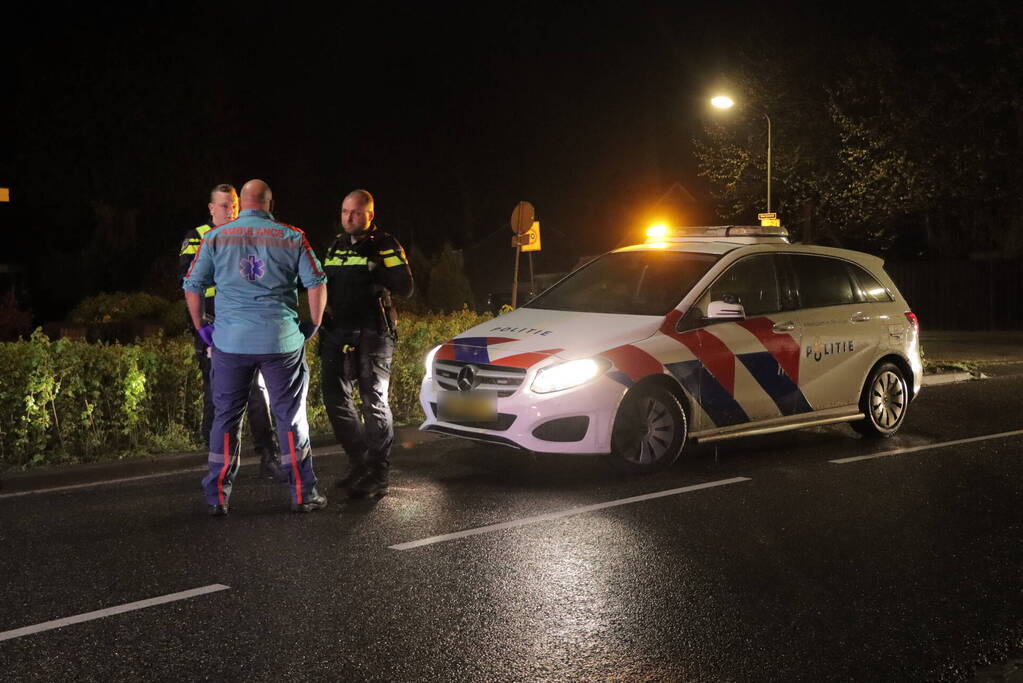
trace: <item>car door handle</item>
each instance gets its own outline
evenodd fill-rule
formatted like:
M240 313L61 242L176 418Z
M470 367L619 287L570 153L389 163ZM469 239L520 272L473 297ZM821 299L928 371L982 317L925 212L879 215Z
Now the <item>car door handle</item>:
M795 328L795 324L789 320L785 322L780 322L773 325L773 331L777 333L793 331Z
M865 322L871 320L871 316L867 315L859 314L851 316L850 321L854 323Z

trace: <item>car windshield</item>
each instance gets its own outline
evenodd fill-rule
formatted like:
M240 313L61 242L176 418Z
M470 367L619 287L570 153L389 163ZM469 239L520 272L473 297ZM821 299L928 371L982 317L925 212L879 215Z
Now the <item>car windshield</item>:
M596 259L523 306L527 308L583 312L663 316L673 309L720 257L719 255L650 250L610 253Z

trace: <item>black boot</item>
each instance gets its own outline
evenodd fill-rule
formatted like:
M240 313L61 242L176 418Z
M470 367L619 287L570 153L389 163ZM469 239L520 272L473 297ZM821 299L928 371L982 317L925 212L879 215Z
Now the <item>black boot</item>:
M349 456L347 467L341 477L337 481L335 485L339 488L347 489L349 485L366 474L368 470L365 460L365 456Z
M282 480L282 474L280 457L276 450L257 449L261 459L260 460L259 471L257 477L260 479L267 479L273 481L288 481L287 473L285 472Z
M347 487L348 495L353 498L380 496L385 495L388 491L388 476L389 468L385 465L374 465L367 468L364 474L353 481Z
M327 498L314 490L305 498L302 503L292 503L291 508L292 512L305 513L311 512L323 509L327 506Z

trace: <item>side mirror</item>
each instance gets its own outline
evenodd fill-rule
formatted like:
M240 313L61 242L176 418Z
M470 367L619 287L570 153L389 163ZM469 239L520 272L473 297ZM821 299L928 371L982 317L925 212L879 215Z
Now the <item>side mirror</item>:
M708 306L706 314L703 317L704 320L716 320L720 321L727 320L740 320L745 319L745 312L742 304L736 301L713 301Z

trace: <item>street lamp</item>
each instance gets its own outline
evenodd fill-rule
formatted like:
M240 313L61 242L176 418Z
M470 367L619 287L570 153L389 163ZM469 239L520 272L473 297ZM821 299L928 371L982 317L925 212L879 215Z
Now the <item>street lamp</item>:
M749 106L750 109L763 115L767 122L767 212L771 214L771 174L772 136L771 121L766 112ZM734 106L735 102L730 97L723 95L719 95L712 98L710 101L713 106L720 109L728 109Z

